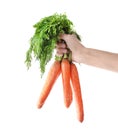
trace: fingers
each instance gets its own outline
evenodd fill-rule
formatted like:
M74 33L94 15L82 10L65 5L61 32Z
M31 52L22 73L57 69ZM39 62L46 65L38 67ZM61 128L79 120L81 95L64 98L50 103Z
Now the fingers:
M77 35L75 34L60 34L60 39L62 39L66 41L67 40L71 37L76 38L77 38Z
M56 48L66 48L67 47L66 44L59 42L56 44Z
M57 43L56 46L56 55L59 56L63 56L63 54L68 52L67 47L66 49L66 44L61 43Z
M59 38L60 36L60 39L63 39L66 43L67 36L70 34L60 34Z

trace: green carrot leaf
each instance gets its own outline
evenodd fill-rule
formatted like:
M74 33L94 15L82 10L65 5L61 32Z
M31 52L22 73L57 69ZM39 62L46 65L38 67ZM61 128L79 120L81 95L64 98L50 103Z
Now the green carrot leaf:
M80 41L80 38L78 34L74 31L74 27L72 21L71 21L67 18L66 14L58 14L56 13L50 16L45 17L41 19L39 19L41 20L32 26L36 29L35 30L34 34L30 39L30 46L26 53L26 57L25 62L28 69L30 68L31 64L33 58L39 61L39 67L42 75L44 74L45 70L45 68L47 64L51 59L52 58L56 43L59 41L59 35L64 33L69 34L75 33L79 39Z

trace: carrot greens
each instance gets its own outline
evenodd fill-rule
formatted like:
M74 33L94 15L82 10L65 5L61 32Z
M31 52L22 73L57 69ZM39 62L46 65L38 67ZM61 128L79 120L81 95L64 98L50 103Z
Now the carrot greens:
M35 32L33 36L30 39L30 44L29 48L26 53L26 58L25 62L28 69L30 68L31 64L33 58L39 61L39 65L42 76L43 75L45 71L45 68L47 64L51 59L52 58L54 49L56 44L59 39L59 35L62 34L67 33L65 34L70 34L74 33L77 34L78 38L80 39L79 35L75 32L74 27L72 21L71 21L67 18L66 14L59 14L55 13L55 14L42 18L40 21L33 25L34 29L35 27Z

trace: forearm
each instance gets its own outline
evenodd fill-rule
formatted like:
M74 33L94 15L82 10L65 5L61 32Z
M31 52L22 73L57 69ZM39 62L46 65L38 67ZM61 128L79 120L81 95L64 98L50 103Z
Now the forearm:
M84 54L81 62L85 64L101 68L113 71L118 72L118 54L104 51L94 49L88 48L84 49L86 50Z

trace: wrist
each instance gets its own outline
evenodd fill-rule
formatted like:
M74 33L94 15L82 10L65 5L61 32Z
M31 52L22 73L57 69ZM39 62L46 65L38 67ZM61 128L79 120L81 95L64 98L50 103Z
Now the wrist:
M78 63L86 63L89 52L89 49L85 47L84 47L80 49L82 50L80 51L76 51L73 57L73 60Z

